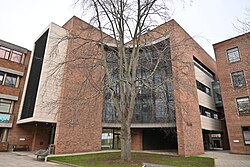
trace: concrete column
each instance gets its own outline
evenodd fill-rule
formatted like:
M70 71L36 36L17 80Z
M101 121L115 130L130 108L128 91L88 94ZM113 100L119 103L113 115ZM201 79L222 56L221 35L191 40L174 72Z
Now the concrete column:
M8 133L8 129L7 128L3 130L3 134L2 137L1 142L7 142Z

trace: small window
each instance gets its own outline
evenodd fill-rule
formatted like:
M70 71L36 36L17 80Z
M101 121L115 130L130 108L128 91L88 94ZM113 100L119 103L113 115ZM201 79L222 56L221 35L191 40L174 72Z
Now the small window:
M205 85L198 81L196 81L197 85L197 88L207 94L211 96L211 89Z
M6 113L10 113L11 105L11 100L0 99L0 112Z
M229 63L233 63L239 61L240 61L240 60L239 48L238 47L234 47L236 48L228 49L227 52L228 61Z
M250 145L250 127L242 127L243 134L244 142L246 145Z
M210 118L211 118L211 113L207 111L205 111L206 116Z
M14 87L16 86L17 76L11 74L7 74L7 75L4 85Z
M242 87L246 85L244 74L244 72L242 71L237 71L239 72L235 72L231 73L233 84L234 87Z
M240 97L242 98L237 98L236 101L237 101L237 105L239 113L240 114L250 114L250 108L249 101L249 97Z
M213 114L214 119L218 119L218 114Z

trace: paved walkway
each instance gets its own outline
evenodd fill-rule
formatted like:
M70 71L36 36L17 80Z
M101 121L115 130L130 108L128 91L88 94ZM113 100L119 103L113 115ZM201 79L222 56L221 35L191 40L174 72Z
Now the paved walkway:
M7 167L69 167L66 165L58 164L50 162L45 162L41 160L37 160L35 155L31 152L0 152L0 166ZM248 155L230 154L229 151L208 151L204 154L198 156L206 157L210 157L215 159L215 161L216 167L250 167L250 155ZM174 154L172 153L162 152L158 152L158 153L163 154ZM82 153L85 154L87 153Z
M250 155L231 154L230 155L229 151L206 151L205 154L199 156L206 157L210 157L215 159L215 161L216 167L250 167Z
M3 167L68 167L68 166L60 164L58 164L50 162L45 162L41 160L37 160L35 155L31 152L0 152L0 166Z

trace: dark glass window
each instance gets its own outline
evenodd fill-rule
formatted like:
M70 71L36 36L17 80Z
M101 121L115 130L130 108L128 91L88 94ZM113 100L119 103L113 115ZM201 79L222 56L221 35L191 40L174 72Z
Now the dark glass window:
M198 81L196 81L197 85L197 88L203 92L211 96L211 89L205 85Z
M230 49L227 50L227 55L228 61L229 63L233 63L239 61L240 61L240 59L239 48L237 47Z
M246 127L242 127L243 134L244 142L246 145L250 145L250 126Z
M219 113L215 111L200 105L199 106L200 114L206 116L210 118L219 119L220 117Z
M237 107L238 107L239 114L250 114L250 108L249 97L241 97L236 99L237 103Z
M234 87L242 87L246 85L244 74L244 72L242 71L237 71L239 72L235 72L231 73L233 84Z
M17 76L12 74L7 74L4 85L14 87L16 86Z

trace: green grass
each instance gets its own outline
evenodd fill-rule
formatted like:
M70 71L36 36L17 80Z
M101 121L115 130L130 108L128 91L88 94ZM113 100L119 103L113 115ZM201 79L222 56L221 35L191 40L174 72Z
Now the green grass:
M136 167L141 167L143 162L146 163L150 163L157 164L174 166L183 167L214 167L214 159L210 158L200 157L187 157L177 156L161 155L157 154L141 153L132 153L132 160L129 162L125 162L120 160L120 153L118 152L110 152L108 153L89 154L85 155L70 156L56 157L49 157L48 160L66 163L75 165L79 166L90 167L129 167L127 166Z

